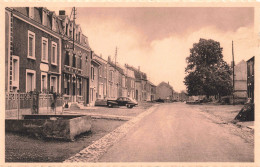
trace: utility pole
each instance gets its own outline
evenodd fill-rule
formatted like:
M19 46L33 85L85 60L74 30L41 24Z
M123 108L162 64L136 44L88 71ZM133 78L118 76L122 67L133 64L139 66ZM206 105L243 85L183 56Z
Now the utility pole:
M117 59L117 47L116 45L115 56L115 65L116 67Z
M235 85L235 73L234 68L235 64L234 57L234 52L233 43L233 39L232 42L232 62L233 76L233 106L235 103L234 104L234 99Z

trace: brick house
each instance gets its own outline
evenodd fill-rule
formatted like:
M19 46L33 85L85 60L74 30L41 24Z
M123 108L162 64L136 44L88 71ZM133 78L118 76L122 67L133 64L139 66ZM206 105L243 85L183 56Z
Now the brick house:
M255 58L254 56L248 60L247 63L247 90L248 98L251 98L253 103L254 103L254 74L255 76L254 71Z
M81 26L75 23L75 26L72 19L71 21L64 11L59 11L59 15L58 17L61 21L60 27L63 39L62 40L62 79L64 84L62 84L62 90L63 96L65 103L75 103L80 104L89 105L90 101L90 90L89 92L90 86L89 80L91 73L91 66L92 52L88 42L88 38L82 33Z
M32 112L42 112L50 109L50 107L53 102L53 97L51 93L61 93L61 78L62 71L61 68L62 44L61 28L60 30L61 21L55 14L54 12L42 7L20 7L8 8L5 8L5 47L6 51L5 58L6 56L5 67L6 71L5 76L6 106L6 118L12 117L15 112L11 112L15 109L20 109L21 114L29 114L32 107L35 104L37 109L33 109ZM30 92L35 91L39 93L38 99L38 103L33 103L33 97ZM55 110L61 110L62 101L61 97L58 97Z
M6 52L7 62L6 61L7 73L6 92L17 92L18 89L21 92L29 92L35 90L41 92L54 92L61 93L61 45L62 41L59 27L60 21L53 12L49 11L45 8L40 8L19 7L15 8L6 8L6 44L7 44L6 48L8 52Z

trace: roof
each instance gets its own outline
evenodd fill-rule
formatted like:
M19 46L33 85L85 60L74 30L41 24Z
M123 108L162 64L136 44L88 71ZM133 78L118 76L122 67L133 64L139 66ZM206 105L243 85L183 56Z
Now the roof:
M252 61L254 61L254 57L256 56L254 56L248 60L247 61L247 62Z
M122 73L120 74L124 75L124 69L121 68L119 64L116 64L116 65L112 62L111 61L107 63L110 65L118 71L120 72L118 73Z
M173 90L174 91L173 87L169 84L163 81L162 83L161 81L161 83L157 85L157 87L164 86L165 86Z
M152 86L155 86L156 88L156 85L152 83L152 82L148 80L147 82Z
M125 67L129 69L134 71L135 78L138 80L147 80L147 76L146 73L142 72L136 68L132 66L130 66L127 64L125 64Z

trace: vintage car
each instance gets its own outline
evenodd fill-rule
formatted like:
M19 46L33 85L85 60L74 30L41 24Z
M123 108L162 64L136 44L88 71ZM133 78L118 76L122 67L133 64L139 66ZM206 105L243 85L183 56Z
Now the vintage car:
M132 108L137 105L139 104L133 99L128 97L119 97L115 100L107 100L107 105L108 107L121 106L126 106L128 108Z

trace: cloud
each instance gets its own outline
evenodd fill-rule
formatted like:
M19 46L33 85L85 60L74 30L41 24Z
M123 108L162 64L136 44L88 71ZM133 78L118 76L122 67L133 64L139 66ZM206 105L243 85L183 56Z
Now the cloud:
M166 23L160 23L161 31L156 31L159 29L157 24L154 24L154 17L150 18L149 22L142 22L142 19L138 18L138 14L134 14L134 17L127 12L123 15L121 19L119 14L112 10L114 12L108 17L104 11L108 10L87 8L90 14L90 16L85 13L85 17L78 17L77 21L81 26L84 34L88 36L91 48L98 54L102 54L105 59L109 55L114 57L116 45L118 48L118 54L117 61L123 65L127 63L136 67L141 66L141 70L149 75L151 81L158 85L162 81L170 82L176 92L187 89L183 83L185 75L184 71L186 66L185 60L189 53L190 48L192 48L193 44L198 42L200 38L211 39L219 41L223 49L224 60L230 64L232 57L232 39L234 42L234 46L235 62L237 63L243 59L247 60L255 55L256 41L253 26L249 20L245 19L243 20L243 24L236 19L232 23L232 17L230 16L228 20L222 20L227 17L223 14L219 15L224 9L217 9L222 11L216 13L217 15L213 13L214 19L208 24L209 18L203 18L200 24L196 24L195 28L191 26L184 27L183 24L186 24L182 17L178 18L182 22L173 22L169 25L185 29L184 33L179 33L170 27L165 27ZM188 17L189 24L195 24L194 20ZM226 24L230 26L234 23L236 27L225 28ZM154 29L149 27L154 25L158 27ZM212 24L218 19L219 24ZM137 9L132 10L141 13ZM209 12L207 8L202 10ZM139 26L142 24L148 24L144 26ZM203 12L199 14L203 17ZM249 9L249 13L251 13L251 9ZM148 34L152 37L147 37ZM177 16L174 17L178 20ZM160 38L157 38L159 34Z
M155 40L145 47L140 47L142 42L139 32L129 31L127 29L119 32L112 22L110 27L108 23L105 23L96 27L89 27L87 31L92 48L97 52L101 53L104 55L110 55L114 56L115 46L118 46L118 62L122 64L127 63L136 66L141 66L141 70L149 74L151 81L157 84L163 81L169 81L170 83L177 92L185 89L183 82L185 75L184 71L186 66L185 58L189 55L189 49L192 48L193 44L199 41L200 38L211 39L219 41L223 49L224 60L230 63L232 59L232 39L234 42L235 62L237 63L243 59L246 60L253 56L255 52L255 43L253 27L242 27L233 32L223 32L212 26L203 28L197 31L191 31L182 37L174 35L171 35L165 38L159 40Z

